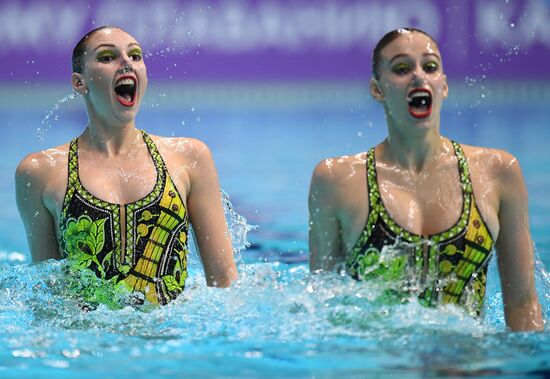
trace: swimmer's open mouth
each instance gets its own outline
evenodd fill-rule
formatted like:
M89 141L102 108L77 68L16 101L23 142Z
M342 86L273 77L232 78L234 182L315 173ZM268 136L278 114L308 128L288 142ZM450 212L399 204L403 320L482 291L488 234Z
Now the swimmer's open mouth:
M121 76L117 81L114 89L116 96L117 100L123 105L127 107L131 107L135 104L136 92L136 79L131 76Z
M426 89L414 89L408 95L407 99L409 106L409 112L413 117L418 118L423 118L427 117L431 115L432 95L430 91Z

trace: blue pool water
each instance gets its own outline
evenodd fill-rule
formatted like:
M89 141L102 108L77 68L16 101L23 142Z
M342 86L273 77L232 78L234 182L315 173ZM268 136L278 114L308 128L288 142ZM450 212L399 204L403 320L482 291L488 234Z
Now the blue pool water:
M259 228L248 235L251 247L239 255L240 280L229 289L207 289L197 257L192 259L186 292L171 305L158 309L128 307L114 311L102 306L84 313L69 289L71 280L64 272L64 262L47 262L30 266L25 237L14 203L12 175L18 161L27 153L62 143L81 131L86 121L79 98L62 106L45 126L40 122L59 96L54 92L48 107L35 106L31 101L15 107L0 106L0 119L7 144L0 166L1 231L0 236L0 363L0 377L107 377L218 376L229 377L286 376L315 377L319 376L442 377L473 376L542 377L550 371L550 335L548 330L542 333L509 333L504 330L498 279L494 264L490 270L485 317L476 321L455 308L425 309L413 301L407 305L390 306L373 301L379 290L374 284L356 282L336 273L325 276L310 276L307 267L307 194L312 168L324 157L361 152L384 138L385 129L382 111L367 96L340 101L299 102L279 105L261 101L226 104L204 101L162 105L162 99L171 95L152 89L137 122L152 134L193 136L204 140L214 153L223 189L229 194L236 210ZM550 279L542 267L550 265L550 197L550 154L548 150L550 110L537 101L510 102L498 101L480 103L468 98L450 97L442 118L442 132L460 142L506 149L517 156L522 165L530 196L531 228L538 255L537 276L540 299L548 321L550 306Z

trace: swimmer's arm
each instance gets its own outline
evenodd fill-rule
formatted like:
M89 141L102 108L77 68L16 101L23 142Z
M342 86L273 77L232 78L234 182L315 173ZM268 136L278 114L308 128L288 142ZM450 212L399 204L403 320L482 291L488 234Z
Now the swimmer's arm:
M321 162L315 169L311 181L309 195L309 239L310 261L310 271L325 270L332 270L336 264L343 260L343 250L340 224L337 213L338 207L337 197L335 193L334 182L325 162Z
M508 165L499 173L500 195L499 218L500 230L496 245L503 298L505 318L507 326L513 331L528 331L543 330L544 326L539 302L536 291L534 276L534 263L533 244L530 235L528 217L528 197L526 188L519 164L516 159L510 156Z
M53 218L44 204L43 199L43 195L47 173L42 170L34 163L31 155L22 161L17 168L15 176L16 194L16 201L20 215L24 225L33 263L53 258L58 260L61 256L56 238L55 228Z
M230 236L227 229L221 201L220 187L216 170L210 151L203 143L195 140L194 146L199 153L194 158L196 164L190 173L191 185L187 200L189 215L199 250L208 286L221 287L228 287L238 276L237 270L234 260Z

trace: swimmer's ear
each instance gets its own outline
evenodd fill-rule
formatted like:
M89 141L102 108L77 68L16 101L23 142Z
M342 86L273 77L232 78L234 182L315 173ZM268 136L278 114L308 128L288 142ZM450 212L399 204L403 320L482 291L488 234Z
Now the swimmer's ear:
M377 80L373 77L370 81L370 91L372 96L376 101L380 102L384 100L384 95L381 89Z
M446 75L444 75L444 84L443 93L443 97L446 98L448 97L449 89Z
M82 95L86 94L87 93L87 89L85 85L85 82L81 74L73 72L72 77L71 77L73 89L78 93Z

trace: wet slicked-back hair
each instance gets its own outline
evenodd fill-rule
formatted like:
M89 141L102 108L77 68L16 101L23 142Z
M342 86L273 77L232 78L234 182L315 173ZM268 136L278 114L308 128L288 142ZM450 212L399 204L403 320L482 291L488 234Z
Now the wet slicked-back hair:
M410 33L415 32L420 33L428 37L437 47L437 43L433 37L426 32L420 29L409 27L395 29L385 34L378 42L373 51L372 60L372 75L377 79L379 79L379 69L381 58L381 52L383 48L384 48L397 38L405 33L409 32Z
M104 29L117 29L122 30L121 28L114 26L105 25L94 29L85 34L76 45L73 50L72 57L72 71L78 73L83 73L83 62L82 64L84 54L90 37L97 32Z

